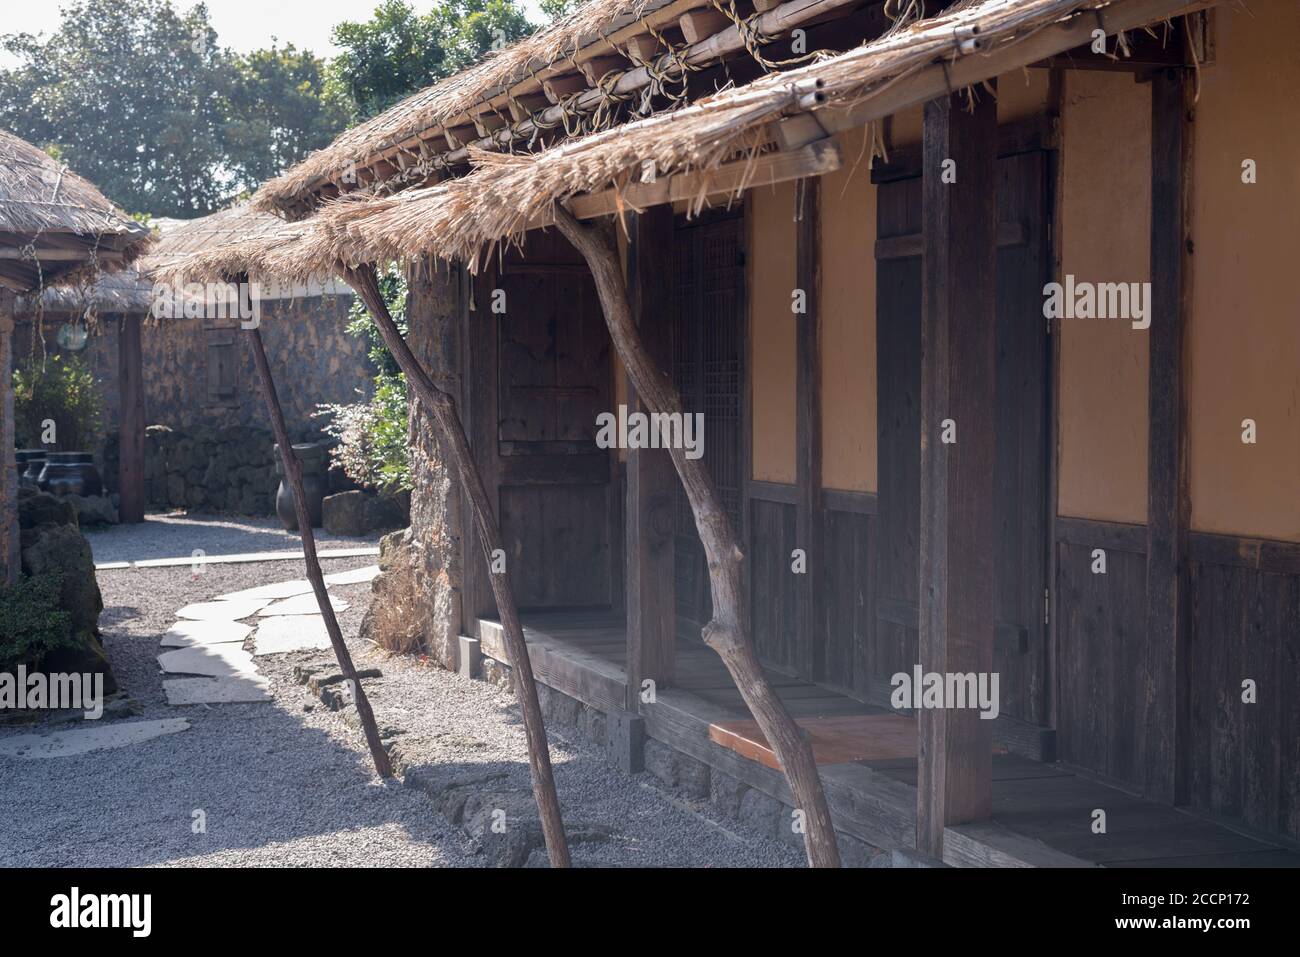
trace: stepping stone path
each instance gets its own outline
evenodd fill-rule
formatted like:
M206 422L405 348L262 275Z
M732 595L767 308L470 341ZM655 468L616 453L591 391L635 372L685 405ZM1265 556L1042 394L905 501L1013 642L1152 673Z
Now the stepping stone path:
M260 609L257 614L262 617L294 615L319 615L320 607L314 594L305 594L273 603ZM330 596L331 605L336 613L343 611L350 607L348 602Z
M255 587L218 596L215 600L188 605L177 612L179 620L162 636L161 647L174 649L157 655L164 676L163 687L170 705L270 702L269 680L258 673L254 657L305 650L329 650L332 646L311 585L305 578ZM380 572L377 565L326 576L326 584L350 584L370 581ZM349 608L349 603L330 596L332 606L337 613ZM244 644L250 634L254 635L254 653L244 650ZM259 618L255 625L242 622L253 617Z
M338 584L354 584L370 582L380 574L380 569L378 565L373 565L325 576L324 580L327 585Z
M255 614L262 608L271 603L272 599L240 599L233 601L215 601L192 604L184 607L176 613L179 618L201 621L234 621L250 617Z
M255 640L254 655L258 656L304 650L329 650L332 646L322 615L294 615L270 617L259 623Z
M201 621L179 620L164 633L161 642L162 647L182 647L226 643L242 643L253 631L252 626L232 621Z
M0 755L28 759L38 759L75 756L93 751L135 744L161 736L187 730L190 726L186 719L168 719L97 724L49 734L28 734L0 739Z
M218 596L217 601L235 601L249 599L262 599L273 600L289 598L299 595L311 593L313 589L311 583L304 579L266 585Z
M249 703L272 701L268 679L260 675L253 674L237 677L171 679L163 682L168 702L172 706L221 703Z

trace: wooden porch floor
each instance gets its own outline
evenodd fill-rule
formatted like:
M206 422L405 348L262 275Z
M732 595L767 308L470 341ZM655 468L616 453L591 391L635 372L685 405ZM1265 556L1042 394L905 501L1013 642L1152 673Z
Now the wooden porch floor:
M953 865L1160 867L1300 867L1300 854L1180 809L1157 804L1058 766L1002 752L993 756L993 820L947 829L944 860ZM793 803L782 775L731 733L751 717L719 657L701 642L678 639L676 681L657 691L655 704L643 708L647 734L788 804ZM607 612L531 612L522 615L536 679L605 712L623 709L625 698L625 627L621 616ZM852 760L853 746L817 748L819 765L837 826L881 848L911 848L914 843L917 766L915 755ZM770 670L768 676L794 717L812 727L865 727L879 721L911 720L808 681ZM506 660L499 622L480 621L482 652L489 657ZM1106 834L1092 833L1092 813L1099 808L1106 812Z

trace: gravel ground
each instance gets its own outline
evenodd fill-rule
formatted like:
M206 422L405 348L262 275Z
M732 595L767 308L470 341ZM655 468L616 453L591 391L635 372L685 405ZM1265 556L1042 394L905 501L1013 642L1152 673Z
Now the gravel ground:
M300 549L302 544L296 533L284 531L278 520L179 513L150 513L143 524L131 525L116 525L84 530L97 564L190 556L195 549L202 549L208 556ZM333 535L317 528L316 539L318 549L377 546L379 536L360 538Z
M0 866L484 866L468 839L433 809L424 793L374 776L362 736L341 714L329 711L292 680L293 664L333 662L329 651L258 658L259 670L270 678L274 702L174 708L166 705L157 668L158 637L183 605L240 589L303 576L300 561L208 566L195 577L188 567L100 571L98 577L106 603L101 625L118 682L143 705L143 718L186 717L191 729L133 746L65 758L24 761L0 757ZM662 787L646 773L627 778L609 766L599 751L552 729L552 755L566 821L608 825L616 831L608 843L575 846L575 861L586 866L800 866L803 855ZM465 679L416 659L391 657L355 638L371 588L364 584L331 589L353 604L339 618L358 667L379 667L384 677L365 683L380 725L398 728L402 756L413 767L506 771L510 785L529 786L524 737L512 696L486 683ZM141 528L139 548L126 529L96 536L138 559L145 547L166 548L166 538L150 522ZM268 534L260 523L202 522L206 531L237 538ZM323 561L326 574L374 563L372 557ZM198 810L206 817L206 833L193 833ZM0 736L28 732L31 728L0 728Z

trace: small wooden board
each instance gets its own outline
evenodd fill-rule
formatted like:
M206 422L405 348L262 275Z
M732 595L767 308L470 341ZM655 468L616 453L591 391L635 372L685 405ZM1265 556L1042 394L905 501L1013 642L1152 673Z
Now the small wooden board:
M816 763L820 765L847 763L863 760L916 759L917 729L914 719L892 714L875 715L850 715L799 719L797 723L806 731L812 743ZM779 764L755 720L736 720L710 724L709 740L773 769L779 770Z

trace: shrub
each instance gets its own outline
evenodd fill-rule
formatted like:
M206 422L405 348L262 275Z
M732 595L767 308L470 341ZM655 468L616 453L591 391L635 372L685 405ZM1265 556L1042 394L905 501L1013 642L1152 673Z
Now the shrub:
M316 415L329 417L322 431L337 440L330 457L353 481L366 488L387 491L412 488L408 439L408 393L406 379L383 343L379 332L364 305L358 299L350 307L348 333L368 340L368 357L376 369L374 396L366 402L318 405ZM391 266L379 276L380 288L393 319L404 336L407 330L405 314L407 289L404 277L398 268Z
M54 447L67 451L89 451L101 431L102 417L102 400L92 372L83 358L73 354L59 354L40 359L31 358L13 373L15 433L19 447L39 447L44 445L44 423L51 419L55 424Z
M70 614L59 607L62 577L56 573L21 579L12 586L0 587L0 671L11 671L21 663L36 667L49 652L78 644L72 631Z

